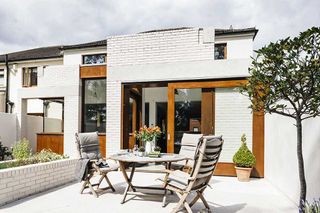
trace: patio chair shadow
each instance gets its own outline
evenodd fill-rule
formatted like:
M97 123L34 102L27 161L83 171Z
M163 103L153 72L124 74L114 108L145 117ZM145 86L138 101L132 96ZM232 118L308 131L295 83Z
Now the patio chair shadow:
M46 194L57 191L63 188L73 185L77 183L77 181L74 181L67 183L60 186L54 187L55 188L50 188L46 190L35 194L29 195L28 195L25 197L20 198L16 200L2 206L0 206L0 210L3 209L9 208L15 206L33 199L37 197L39 197Z

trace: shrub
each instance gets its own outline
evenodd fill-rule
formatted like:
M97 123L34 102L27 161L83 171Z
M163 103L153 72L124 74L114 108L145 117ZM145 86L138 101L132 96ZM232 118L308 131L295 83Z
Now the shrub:
M234 163L237 167L241 167L250 168L254 166L256 162L255 156L252 153L248 148L246 144L246 137L244 133L241 138L241 146L238 151L237 151L233 157L233 161Z
M300 207L299 212L304 213L320 213L320 199L318 200L314 200L313 203L310 204L308 201L304 202L303 203L302 207Z
M32 164L47 162L63 159L67 158L66 156L60 155L55 153L50 150L43 149L42 151L31 156L27 158L22 158L18 159L15 161L3 163L0 164L0 169L10 168L15 167L27 165Z
M33 158L37 163L53 161L55 160L58 160L66 158L65 156L61 155L58 154L51 151L51 150L44 149L42 150L38 153L37 153L30 158Z
M30 142L25 138L23 138L23 139L19 141L14 144L12 150L12 154L13 158L18 160L27 158L31 156L31 149Z
M2 143L0 140L0 161L1 161L5 160L9 158L9 159L11 158L11 154L12 154L8 147L2 145Z

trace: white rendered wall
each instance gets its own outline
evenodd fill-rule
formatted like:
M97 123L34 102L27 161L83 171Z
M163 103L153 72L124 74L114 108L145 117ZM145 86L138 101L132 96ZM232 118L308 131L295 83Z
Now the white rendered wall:
M8 147L10 148L16 141L16 114L12 114L0 112L0 134L1 140L3 145Z
M298 204L299 198L299 184L298 167L296 150L296 133L295 120L274 114L272 115L267 114L265 117L265 178L267 179L281 191L287 195L291 200ZM319 182L320 172L320 118L316 118L304 121L303 122L303 152L305 164L305 169L307 184L307 198L310 202L314 199L319 199L320 195L320 186Z
M248 107L250 103L249 99L245 96L240 94L236 89L232 88L216 88L215 93L215 135L223 135L224 142L223 149L221 156L219 160L222 162L232 162L233 156L240 146L241 144L241 137L244 132L247 137L247 144L249 149L252 150L252 115L251 111Z
M38 80L41 78L42 70L44 70L44 72L52 66L58 65L62 65L62 59L49 59L47 60L26 61L20 62L16 62L15 65L16 68L14 70L12 64L10 64L10 81L9 96L10 94L9 100L15 103L15 105L13 109L13 112L17 112L18 94L18 90L22 88L22 68L29 67L38 67ZM40 108L36 103L34 107L35 108L41 110L38 112L42 112L42 105ZM32 110L32 104L30 104L30 108L28 109ZM39 80L38 83L39 85Z
M29 140L30 144L31 144L32 152L34 153L36 152L37 142L37 133L39 133L43 132L43 117L37 116L29 116L25 115L24 118L25 120L26 118L26 126L24 126L25 129L24 134L22 137L22 138L24 137Z
M107 50L106 47L97 47L95 48L81 49L65 50L64 53L63 59L64 65L78 65L82 64L82 55L95 54L106 53Z

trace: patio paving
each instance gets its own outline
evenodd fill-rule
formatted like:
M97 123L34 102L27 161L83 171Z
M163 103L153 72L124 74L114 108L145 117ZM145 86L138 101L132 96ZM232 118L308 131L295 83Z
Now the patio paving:
M161 208L161 197L138 197L128 196L129 200L124 204L120 204L121 198L125 188L125 182L120 172L114 172L110 174L110 178L116 189L115 193L108 192L101 195L98 199L88 193L83 194L79 194L80 183L73 183L39 194L22 199L4 206L0 207L0 212L9 213L18 213L25 212L40 213L44 212L53 213L75 212L79 213L98 212L122 213L134 212L145 213L171 212L178 200L175 195L169 195L167 199L169 203L165 208ZM250 213L265 212L298 212L297 208L293 202L276 189L265 179L253 179L247 183L238 182L236 178L230 177L213 177L211 181L212 189L208 187L205 192L205 196L210 206L212 212L219 213L246 212ZM134 183L143 185L148 184L160 184L155 180L160 174L140 173L136 172L134 179ZM205 207L199 202L192 208L195 213L200 211Z

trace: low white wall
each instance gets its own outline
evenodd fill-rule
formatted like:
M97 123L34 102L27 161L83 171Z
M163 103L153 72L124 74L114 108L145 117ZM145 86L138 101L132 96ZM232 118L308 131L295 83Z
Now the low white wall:
M16 140L16 122L17 124L16 114L14 114L4 113L0 112L0 134L1 140L3 145L9 147L9 148L12 147L12 146Z
M277 115L266 115L265 120L265 177L281 191L297 204L299 200L299 184L298 167L296 149L297 151L296 132L295 121L296 120ZM319 182L320 174L320 118L313 119L310 119L303 122L303 152L305 163L305 170L307 182L307 198L309 201L320 198L320 186Z
M75 175L74 173L76 164L78 160L76 159L66 159L62 160L44 163L30 165L0 170L0 206L5 204L28 196L37 193L71 182L75 180Z

